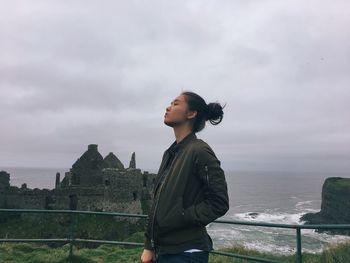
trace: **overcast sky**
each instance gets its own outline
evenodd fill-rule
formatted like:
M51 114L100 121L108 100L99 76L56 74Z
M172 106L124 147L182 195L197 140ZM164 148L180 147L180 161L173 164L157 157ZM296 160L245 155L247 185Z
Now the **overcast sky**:
M163 152L174 140L173 131L162 123L166 105L184 90L191 90L203 96L208 103L217 101L226 104L224 120L219 126L209 126L197 136L209 142L226 170L281 170L349 172L350 165L350 0L332 0L272 0L208 1L202 0L146 1L18 1L1 1L0 18L0 115L1 126L0 147L0 169L7 166L54 167L70 168L91 143L98 144L100 153L104 156L113 151L127 167L132 153L136 152L137 166L143 170L157 170Z

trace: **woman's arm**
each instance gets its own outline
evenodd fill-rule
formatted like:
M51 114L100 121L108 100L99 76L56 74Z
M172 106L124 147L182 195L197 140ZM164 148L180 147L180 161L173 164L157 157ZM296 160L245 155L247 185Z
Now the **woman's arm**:
M144 250L141 256L141 261L144 263L149 263L156 262L156 258L154 252L152 250L144 249Z
M205 143L196 149L196 166L197 174L202 182L204 189L204 200L197 204L189 207L183 212L186 219L197 224L206 225L225 214L229 208L229 202L225 177L224 172L220 166L220 161L216 157L213 150Z

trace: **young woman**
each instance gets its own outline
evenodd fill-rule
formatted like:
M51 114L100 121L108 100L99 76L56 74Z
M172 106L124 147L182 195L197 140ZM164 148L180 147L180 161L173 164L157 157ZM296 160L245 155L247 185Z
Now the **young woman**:
M176 98L166 110L163 123L173 128L176 140L164 154L157 176L154 187L153 204L150 211L145 236L145 246L141 258L142 262L174 263L179 262L208 262L208 253L212 248L212 242L206 230L205 226L227 212L229 205L225 177L219 161L210 147L203 141L197 138L195 134L203 129L207 120L215 126L223 120L223 107L218 103L211 103L207 105L203 98L192 92L184 92Z

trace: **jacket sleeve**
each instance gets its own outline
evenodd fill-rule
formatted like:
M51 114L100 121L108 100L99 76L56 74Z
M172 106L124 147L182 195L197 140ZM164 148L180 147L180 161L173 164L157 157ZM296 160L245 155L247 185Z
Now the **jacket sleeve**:
M144 249L153 250L153 248L151 242L150 236L149 225L150 221L149 223L149 218L147 218L147 222L146 227L144 234Z
M225 177L224 172L220 166L220 162L216 157L211 148L206 144L196 150L196 173L202 182L204 195L204 201L189 207L184 211L185 220L189 222L202 225L206 225L225 214L229 208L229 202Z

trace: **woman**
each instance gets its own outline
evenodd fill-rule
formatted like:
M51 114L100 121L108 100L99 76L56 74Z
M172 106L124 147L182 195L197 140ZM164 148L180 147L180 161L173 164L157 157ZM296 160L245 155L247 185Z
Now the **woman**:
M229 207L225 177L219 161L210 147L203 141L197 138L195 134L203 129L207 120L215 126L223 120L223 107L218 103L211 103L207 105L203 98L192 92L184 92L176 98L166 110L163 123L173 128L176 140L164 154L155 182L154 189L153 204L150 211L145 236L145 246L141 258L142 262L170 263L175 262L208 262L208 253L212 248L212 242L206 231L205 226L226 213Z

